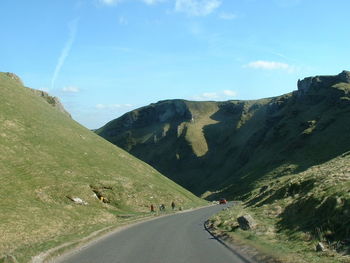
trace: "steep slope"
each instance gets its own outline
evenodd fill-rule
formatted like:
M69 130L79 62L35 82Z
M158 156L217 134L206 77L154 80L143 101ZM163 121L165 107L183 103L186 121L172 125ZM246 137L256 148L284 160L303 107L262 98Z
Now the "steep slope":
M78 236L82 236L107 226L118 224L126 216L140 215L149 211L150 204L158 205L162 203L169 204L172 200L179 206L190 207L204 202L163 176L151 167L93 133L80 125L48 103L41 97L23 86L21 82L9 73L0 73L0 175L1 179L0 190L2 198L0 200L0 254L15 254L19 262L27 262L29 256ZM86 205L80 205L73 202L73 198L80 198Z
M27 88L35 94L39 96L45 100L48 103L59 111L65 114L70 117L71 117L70 113L66 111L64 107L61 103L59 99L56 97L51 96L46 92L39 90L34 90L36 89Z
M177 100L162 101L130 112L117 119L110 122L95 132L115 144L123 148L151 165L167 176L198 195L213 198L225 194L232 198L248 193L259 185L273 178L305 170L311 166L325 162L349 150L350 146L350 72L344 71L338 75L310 77L298 82L298 91L277 97L252 101L196 102Z
M279 177L271 180L264 185L255 189L249 194L241 205L237 205L211 218L210 224L218 233L233 237L235 241L239 240L244 244L254 247L263 253L278 258L278 262L308 262L326 263L335 262L350 262L350 244L349 240L350 226L350 197L349 193L350 183L350 150L340 156L319 165L315 165L301 172ZM257 224L256 228L249 231L244 231L239 228L236 218L249 214ZM316 247L321 243L326 248L324 252L318 253Z

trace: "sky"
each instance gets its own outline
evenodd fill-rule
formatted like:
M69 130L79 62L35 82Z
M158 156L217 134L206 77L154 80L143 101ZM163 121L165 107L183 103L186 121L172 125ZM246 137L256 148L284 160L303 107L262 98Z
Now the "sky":
M131 110L165 99L210 100L220 101L257 99L285 94L297 89L297 80L308 76L337 74L344 70L350 70L349 0L156 0L1 0L1 12L0 71L16 73L28 87L44 90L59 98L74 119L89 129L95 129Z

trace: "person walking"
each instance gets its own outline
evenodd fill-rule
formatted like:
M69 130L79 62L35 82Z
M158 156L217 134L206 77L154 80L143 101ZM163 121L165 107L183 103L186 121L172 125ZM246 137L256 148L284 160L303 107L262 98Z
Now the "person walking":
M172 210L175 210L175 205L174 200L171 204Z
M155 212L154 207L154 205L152 203L150 207L151 211L151 212Z

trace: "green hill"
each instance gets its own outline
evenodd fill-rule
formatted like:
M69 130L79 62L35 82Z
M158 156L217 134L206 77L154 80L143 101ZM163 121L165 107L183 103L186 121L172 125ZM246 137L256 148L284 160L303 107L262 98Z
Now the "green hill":
M350 197L349 193L350 185L350 150L340 156L321 164L310 167L304 171L278 177L255 189L245 198L243 203L212 217L210 223L217 232L234 239L236 244L240 243L256 249L261 252L260 258L273 257L279 262L290 263L350 263L350 244L349 240L350 226ZM256 228L249 231L243 231L238 227L237 218L247 214L251 216L257 224ZM316 246L320 241L325 248L325 252L316 252Z
M338 75L309 77L298 82L298 90L281 96L252 101L198 102L179 100L162 101L130 112L100 128L97 133L155 167L164 174L198 195L212 199L224 197L243 201L241 205L237 205L212 218L211 223L221 234L228 235L239 241L280 259L267 262L350 262L348 257L340 256L344 254L350 254L349 225L350 198L349 194L350 132L350 72L344 71ZM257 228L250 231L239 230L236 217L250 213L257 222ZM322 241L328 251L316 254L315 250L316 243Z
M254 189L256 184L282 175L304 170L311 166L325 162L349 150L350 146L350 120L349 116L350 104L350 73L345 71L336 76L320 76L308 78L298 82L298 90L282 96L252 101L198 102L179 100L162 101L130 112L117 119L110 122L95 132L148 163L173 180L196 194L211 198L224 194L230 197L242 195Z
M150 204L158 205L162 203L169 204L174 201L180 206L187 207L196 206L204 202L163 176L151 167L103 139L71 119L51 97L40 92L36 92L24 87L17 76L7 73L0 73L0 173L1 179L0 190L1 194L0 205L0 254L14 254L20 262L24 262L37 253L77 237L83 237L94 231L125 221L124 217L135 217L149 211ZM80 198L86 205L80 205L72 202L73 198Z

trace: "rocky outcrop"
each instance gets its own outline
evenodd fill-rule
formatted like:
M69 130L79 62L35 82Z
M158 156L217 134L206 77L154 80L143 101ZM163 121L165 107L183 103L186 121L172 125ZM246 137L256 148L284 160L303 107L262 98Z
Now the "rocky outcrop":
M335 84L341 82L346 83L350 83L350 71L344 71L337 75L321 76L309 77L305 78L302 80L298 80L298 91L304 93L310 90L311 88L318 89L330 87Z
M318 242L318 244L316 246L316 252L322 252L326 251L326 249L322 242Z
M79 197L75 197L67 196L68 200L69 199L76 204L81 205L88 205L88 203L80 198Z
M71 115L66 111L64 107L60 101L57 97L50 96L47 92L39 90L28 88L27 89L31 91L35 94L41 97L48 103L58 110L71 118ZM19 78L16 74L9 72L4 72L4 74L22 86L24 86L24 84L20 77Z
M167 100L154 103L149 105L125 114L121 117L107 124L104 128L104 134L108 136L113 136L117 134L126 130L142 128L159 123L172 122L181 120L182 121L190 121L192 118L192 114L183 100Z
M15 74L10 72L5 72L6 75L20 84L23 85L23 81Z
M138 110L137 114L133 116L133 122L128 122L135 128L141 126L145 124L162 123L177 120L175 119L190 120L192 119L191 113L188 109L187 105L181 100L167 100L165 101L161 101L155 104L151 104L150 106L144 107Z
M256 223L254 219L248 214L247 215L241 216L237 218L237 223L238 221L239 227L243 230L250 230L255 228L256 227Z
M51 96L46 92L45 91L37 90L29 88L27 88L35 94L41 97L48 103L58 110L71 118L71 117L70 113L66 111L64 107L60 101L57 97Z

